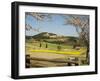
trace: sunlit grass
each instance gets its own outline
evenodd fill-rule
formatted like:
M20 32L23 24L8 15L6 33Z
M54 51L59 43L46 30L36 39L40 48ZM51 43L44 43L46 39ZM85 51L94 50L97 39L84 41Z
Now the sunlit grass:
M30 51L33 52L39 52L46 53L50 53L63 54L68 54L79 55L86 52L86 50L85 49L81 49L77 51L78 50L70 51L63 51L51 50L36 50L38 49L34 50L31 49Z
M71 55L77 55L86 54L86 48L85 47L81 47L81 49L79 50L73 49L71 45L61 45L60 44L61 48L59 51L57 48L58 45L57 44L47 43L48 44L48 48L45 47L46 45L45 41L44 44L43 42L41 48L39 45L41 44L38 42L36 43L26 43L26 52L29 53L35 53L33 52L42 53L47 53L60 54L64 54L68 55L66 54Z

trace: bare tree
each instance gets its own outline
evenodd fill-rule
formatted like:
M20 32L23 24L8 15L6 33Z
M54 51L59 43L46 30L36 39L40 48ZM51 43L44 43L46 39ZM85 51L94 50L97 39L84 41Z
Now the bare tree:
M50 14L40 13L30 12L26 12L25 15L25 17L30 16L31 16L36 19L38 20L36 21L42 21L47 19L51 19L51 15ZM25 26L26 30L28 31L32 30L36 32L40 32L40 28L34 28L29 24L26 23Z
M30 31L31 30L35 32L41 32L39 26L38 28L34 28L29 24L25 24L25 27L27 31Z
M26 12L26 14L24 15L28 16L29 15L37 19L38 20L42 21L46 18L50 19L51 17L51 15L50 14L40 13L30 12Z
M73 15L69 15L69 18L66 19L65 24L68 25L68 24L73 25L76 29L76 30L79 35L79 38L83 43L84 41L84 45L85 44L87 48L86 59L86 60L89 65L89 16L79 16Z

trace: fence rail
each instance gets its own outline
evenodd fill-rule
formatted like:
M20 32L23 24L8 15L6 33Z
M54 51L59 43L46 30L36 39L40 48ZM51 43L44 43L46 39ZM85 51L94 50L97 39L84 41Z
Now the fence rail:
M61 63L67 66L79 66L80 65L79 61L71 61L71 60L59 60L59 59L53 59L52 61L51 59L35 58L35 57L33 58L33 57L30 57L30 55L26 55L26 68L30 68L31 67L31 62L33 61L34 62L34 61L38 61L38 62L40 61L41 62L42 61L42 62L51 62L51 63L55 63L55 64L57 63L57 64L61 64ZM46 67L46 66L43 66L43 67ZM41 65L42 66L42 65ZM38 66L37 66L38 67Z

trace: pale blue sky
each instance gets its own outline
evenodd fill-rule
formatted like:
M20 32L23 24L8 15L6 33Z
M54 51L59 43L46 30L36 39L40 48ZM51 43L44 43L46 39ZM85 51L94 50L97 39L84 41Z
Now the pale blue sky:
M50 20L48 19L43 20L45 21L40 21L36 19L36 18L29 15L26 17L25 22L27 24L31 24L29 25L36 29L38 29L39 27L40 32L32 31L34 30L26 31L26 35L31 36L32 36L39 33L44 32L54 33L60 35L69 36L73 36L77 37L78 35L74 26L68 25L64 25L65 19L63 15L61 14L52 14L52 18Z

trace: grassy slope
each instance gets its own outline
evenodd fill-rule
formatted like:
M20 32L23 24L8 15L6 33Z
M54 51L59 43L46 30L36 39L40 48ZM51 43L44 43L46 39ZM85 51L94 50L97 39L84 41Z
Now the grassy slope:
M59 45L61 46L61 50L58 50L57 48L58 44L47 43L48 44L48 48L46 48L46 43L47 42L43 42L41 47L39 47L40 43L41 42L37 42L35 43L26 43L26 51L27 53L34 52L42 52L47 53L45 52L50 53L63 54L75 54L73 55L77 54L81 54L86 52L86 48L83 48L83 46L80 50L72 49L72 46L70 45Z

